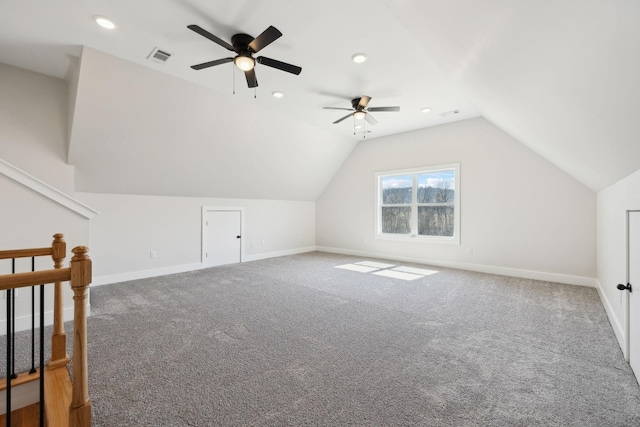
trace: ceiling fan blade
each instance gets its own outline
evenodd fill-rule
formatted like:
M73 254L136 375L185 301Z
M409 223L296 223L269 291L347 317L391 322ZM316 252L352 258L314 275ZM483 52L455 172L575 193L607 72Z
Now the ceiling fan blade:
M206 38L231 51L235 51L234 47L230 44L221 39L214 35L203 29L197 25L190 25L186 27Z
M303 68L293 65L289 64L266 57L261 56L256 58L257 62L261 64L281 70L287 72L294 74L299 75L302 69Z
M400 107L398 106L391 106L389 107L372 107L368 109L368 111L379 112L398 112L400 111Z
M279 30L272 26L269 26L265 31L251 41L248 46L252 52L256 53L262 49L270 44L277 39L283 35Z
M362 96L359 101L358 106L364 109L367 106L371 99L371 97L367 96Z
M244 71L247 82L249 88L253 88L258 86L257 77L256 79L255 69L250 69L252 70Z
M333 124L335 124L339 123L344 120L352 116L354 114L352 113L349 114L333 122Z
M191 66L191 68L195 70L199 70L210 67L230 62L233 62L234 58L224 58L222 59L216 60L199 64Z
M323 107L323 109L340 110L349 111L353 111L353 109L348 108L332 107Z
M371 125L373 125L377 124L377 122L371 115L367 113L365 116L365 120Z

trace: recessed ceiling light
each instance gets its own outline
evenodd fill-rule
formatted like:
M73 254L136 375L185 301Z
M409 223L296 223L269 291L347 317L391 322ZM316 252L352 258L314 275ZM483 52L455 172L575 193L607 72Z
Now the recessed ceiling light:
M423 107L420 111L423 113L427 113L431 111L431 108L429 107Z
M276 91L272 92L272 95L276 98L282 98L284 95L284 93L280 91Z
M94 19L98 24L104 28L109 29L115 29L116 25L113 21L106 17L98 15L94 15Z
M364 53L356 53L351 56L352 60L356 63L362 63L366 61L367 57L368 56Z

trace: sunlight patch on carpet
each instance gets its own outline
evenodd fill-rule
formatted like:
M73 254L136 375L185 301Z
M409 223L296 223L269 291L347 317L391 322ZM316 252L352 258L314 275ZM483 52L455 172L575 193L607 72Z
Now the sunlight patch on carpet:
M417 279L424 277L425 276L415 274L398 271L392 270L381 270L371 273L376 275L409 281Z
M358 262L354 264L370 267L373 267L377 269L389 268L394 266L393 264L389 264L377 262L369 261L361 261L363 262Z
M369 267L361 265L351 264L346 264L344 265L336 266L336 268L339 268L354 271L365 273L373 272L374 271L378 270L378 268Z
M393 268L392 270L401 272L410 273L426 276L438 273L438 271L425 269L410 267L398 266L400 267Z
M390 264L372 261L361 261L359 262L335 266L337 268L364 273L370 273L381 276L397 279L409 281L425 277L426 276L438 273L438 271L413 267L397 266Z

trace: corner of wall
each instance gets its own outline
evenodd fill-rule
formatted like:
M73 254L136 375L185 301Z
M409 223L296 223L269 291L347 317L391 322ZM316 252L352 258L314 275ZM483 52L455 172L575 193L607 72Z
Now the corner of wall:
M607 297L602 288L600 281L596 278L596 288L602 304L604 308L614 333L623 353L627 358L626 349L626 341L625 336L626 334L624 326L620 324L620 323L614 314L614 311L610 301Z

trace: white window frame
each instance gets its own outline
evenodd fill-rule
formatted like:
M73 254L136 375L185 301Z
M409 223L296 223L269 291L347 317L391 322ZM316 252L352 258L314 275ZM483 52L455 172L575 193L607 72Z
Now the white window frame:
M375 238L384 240L409 241L460 245L460 218L461 214L460 167L460 163L453 163L449 164L428 166L417 168L375 172ZM454 199L454 231L453 236L426 236L417 234L418 226L418 207L424 204L417 204L417 193L418 185L417 178L419 174L437 172L447 170L454 170L455 176ZM397 175L412 175L413 179L411 227L412 231L410 234L395 234L382 232L382 179L388 177Z

